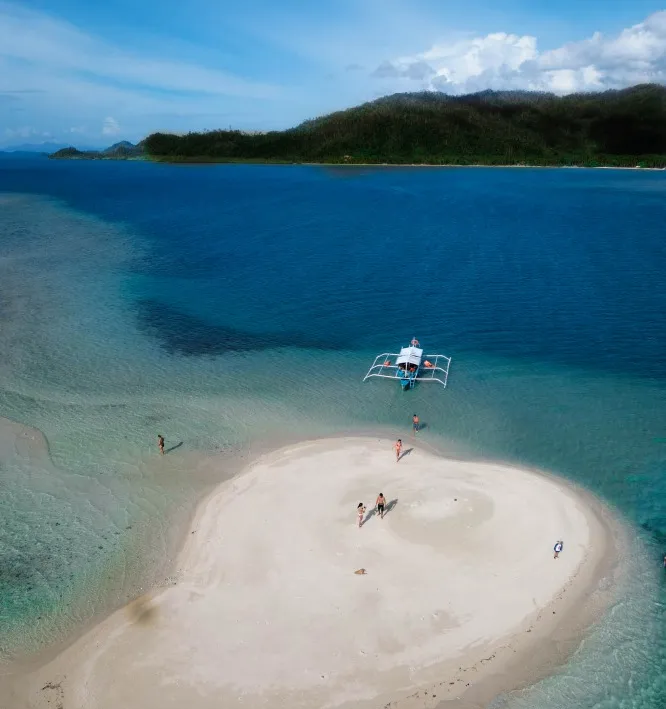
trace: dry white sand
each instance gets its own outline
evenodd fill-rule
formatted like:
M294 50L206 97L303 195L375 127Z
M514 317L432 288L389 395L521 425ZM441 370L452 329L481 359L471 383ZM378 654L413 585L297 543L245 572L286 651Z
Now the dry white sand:
M262 457L240 476L224 484L201 505L176 566L176 585L142 597L107 619L50 662L15 683L11 709L59 707L71 709L231 709L238 707L332 707L429 706L461 695L493 672L497 689L511 689L511 680L501 674L502 658L530 657L532 646L566 613L567 605L553 606L559 597L580 598L591 590L600 556L607 550L603 524L583 497L559 480L504 465L449 460L424 452L417 441L397 465L389 440L346 438L304 443ZM370 511L380 490L391 508L383 520L370 513L361 529L356 527L356 505L363 500ZM561 538L565 549L558 560L553 559L552 547Z

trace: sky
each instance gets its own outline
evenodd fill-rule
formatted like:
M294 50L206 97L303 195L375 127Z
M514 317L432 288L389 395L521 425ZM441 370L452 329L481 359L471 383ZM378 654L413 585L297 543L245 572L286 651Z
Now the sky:
M162 0L26 0L20 2L0 0L0 148L49 142L105 147L119 140L137 141L156 130L179 132L224 128L266 130L287 128L314 117L396 92L431 90L457 95L486 89L523 89L566 93L620 88L646 82L666 83L666 0L483 0Z

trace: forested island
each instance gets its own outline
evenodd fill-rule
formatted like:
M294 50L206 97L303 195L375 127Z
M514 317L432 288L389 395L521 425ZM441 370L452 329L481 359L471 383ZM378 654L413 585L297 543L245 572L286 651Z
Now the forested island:
M122 159L132 159L145 158L144 140L135 145L127 141L121 141L104 150L79 150L74 147L67 147L50 154L48 158L57 159L71 159L88 160L111 159L117 160Z
M666 167L666 88L658 85L640 85L625 90L558 96L543 93L486 91L461 97L432 92L396 94L303 123L292 129L255 134L223 130L181 135L154 133L144 140L146 153L154 159L172 161L363 163L416 164L561 165Z
M185 134L153 133L138 145L123 142L99 153L82 153L72 148L59 151L51 157L92 159L145 157L153 160L175 162L240 162L429 165L534 165L648 167L666 167L666 87L649 83L622 90L557 96L545 93L518 91L488 91L460 96L431 92L396 94L308 121L288 130L253 133L237 130L218 130Z

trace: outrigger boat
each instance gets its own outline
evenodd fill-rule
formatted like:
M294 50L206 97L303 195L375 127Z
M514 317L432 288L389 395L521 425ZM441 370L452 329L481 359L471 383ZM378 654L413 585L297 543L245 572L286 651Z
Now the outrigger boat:
M418 340L413 339L408 347L402 347L399 353L383 353L377 356L364 378L363 382L372 377L379 377L392 379L397 378L401 384L402 390L412 389L417 381L437 382L446 388L451 358L441 355L428 355L424 356Z

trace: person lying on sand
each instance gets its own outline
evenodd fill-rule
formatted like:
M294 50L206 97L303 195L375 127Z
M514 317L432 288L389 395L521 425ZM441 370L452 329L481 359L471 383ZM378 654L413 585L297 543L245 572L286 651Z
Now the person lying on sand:
M357 508L358 521L358 525L359 529L362 526L364 517L366 512L366 508L362 502L359 502Z

